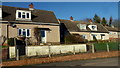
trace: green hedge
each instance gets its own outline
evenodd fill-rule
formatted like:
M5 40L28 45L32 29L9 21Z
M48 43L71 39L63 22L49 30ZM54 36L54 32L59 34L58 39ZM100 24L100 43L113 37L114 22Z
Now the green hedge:
M107 50L106 43L94 43L95 49L97 51L106 51Z
M118 50L119 44L118 42L110 42L108 43L110 50Z
M114 50L118 50L118 45L119 47L118 43L119 44L118 42L104 42L106 43L101 42L99 43L94 43L95 49L97 51L107 51L107 43L109 46L110 51Z

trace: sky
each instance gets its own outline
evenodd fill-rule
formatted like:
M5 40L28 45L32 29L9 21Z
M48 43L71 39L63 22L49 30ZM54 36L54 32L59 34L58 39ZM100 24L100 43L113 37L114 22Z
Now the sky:
M34 8L37 9L44 10L53 11L55 14L57 18L62 19L66 19L68 20L70 16L73 16L74 20L83 20L87 18L91 18L91 20L94 16L96 14L102 18L103 17L105 17L108 21L111 15L113 18L113 19L117 19L118 17L118 2L6 2L2 2L2 5L17 7L28 8L28 5L31 3L35 4L34 5Z
M15 1L20 2L116 2L120 1L120 0L0 0L0 1L5 2L17 2Z

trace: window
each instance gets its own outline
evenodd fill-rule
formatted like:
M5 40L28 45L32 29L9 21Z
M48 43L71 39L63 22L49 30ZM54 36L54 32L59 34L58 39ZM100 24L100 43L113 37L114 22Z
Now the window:
M29 13L27 13L27 18L29 18Z
M97 35L96 34L92 34L92 36L96 37Z
M109 34L112 34L110 31Z
M113 33L116 34L118 33Z
M89 28L94 31L97 31L97 25L88 25Z
M30 36L30 31L31 30L27 29L27 36Z
M21 18L21 12L18 12L18 17Z
M22 18L25 18L25 12L22 13Z
M86 35L82 35L83 38L86 39L87 39L87 36Z
M30 37L30 29L18 29L18 36L22 35L26 37Z
M105 34L101 34L101 36L105 36Z
M97 26L92 26L93 31L96 27Z
M41 37L45 37L45 31L43 30L41 30Z
M31 20L31 11L18 10L16 12L16 20Z
M96 40L97 39L97 35L96 34L92 34L93 38L93 40Z
M86 30L86 24L79 24L78 27L82 30Z

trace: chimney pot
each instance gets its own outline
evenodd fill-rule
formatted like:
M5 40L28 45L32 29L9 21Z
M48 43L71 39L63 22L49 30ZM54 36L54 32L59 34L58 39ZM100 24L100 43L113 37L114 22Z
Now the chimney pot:
M89 21L92 25L92 19L91 19Z
M73 17L71 15L70 20L73 20Z
M34 6L32 2L30 5L29 3L29 10L33 10L34 8Z

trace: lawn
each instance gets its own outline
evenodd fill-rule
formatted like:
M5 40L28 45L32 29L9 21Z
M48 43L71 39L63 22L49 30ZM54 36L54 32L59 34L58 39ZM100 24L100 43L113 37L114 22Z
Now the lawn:
M103 42L105 43L101 42L99 43L94 43L95 49L97 51L107 51L107 43L109 46L110 51L117 50L118 50L118 44L120 43L116 42Z

